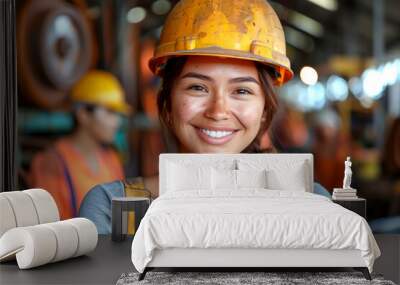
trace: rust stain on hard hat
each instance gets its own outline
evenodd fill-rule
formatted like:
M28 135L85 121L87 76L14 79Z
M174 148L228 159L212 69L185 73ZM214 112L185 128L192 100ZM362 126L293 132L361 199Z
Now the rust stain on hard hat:
M207 33L205 32L200 32L198 35L199 38L202 38L207 36Z
M253 0L246 1L244 6L242 2L233 2L230 0L221 0L220 5L220 11L225 14L226 18L235 26L236 26L239 32L243 33L247 33L248 29L246 23L250 23L254 21L253 20L252 14L250 10Z
M203 1L205 2L200 4L202 5L198 5L201 9L202 10L201 13L196 13L194 20L193 18L192 28L194 31L199 30L203 23L212 15L214 6L213 3L215 1L209 0L205 1Z

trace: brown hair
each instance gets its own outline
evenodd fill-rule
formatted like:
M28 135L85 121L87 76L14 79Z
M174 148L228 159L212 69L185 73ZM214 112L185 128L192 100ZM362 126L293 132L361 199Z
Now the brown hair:
M265 96L265 100L263 120L258 133L254 140L241 152L246 153L253 153L262 152L260 145L260 141L262 136L268 129L277 110L278 104L277 97L273 87L273 77L278 76L273 68L260 63L256 63L256 66L261 83L261 87ZM157 104L159 115L160 123L163 130L167 130L166 136L168 145L168 139L172 138L177 140L169 123L168 117L171 111L171 92L175 81L181 73L186 62L187 58L185 57L177 57L169 59L162 73L162 84L157 99ZM273 148L267 152L276 152Z

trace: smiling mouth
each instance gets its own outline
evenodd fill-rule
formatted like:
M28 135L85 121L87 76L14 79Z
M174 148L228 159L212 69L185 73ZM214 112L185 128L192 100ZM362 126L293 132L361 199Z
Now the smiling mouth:
M200 138L206 143L215 145L224 144L229 141L234 137L234 135L238 130L233 129L229 128L223 129L224 128L218 129L210 129L198 127L195 127L197 133Z
M222 131L218 130L218 131L206 129L200 128L201 132L202 132L208 136L212 138L222 138L230 135L235 132L233 131Z

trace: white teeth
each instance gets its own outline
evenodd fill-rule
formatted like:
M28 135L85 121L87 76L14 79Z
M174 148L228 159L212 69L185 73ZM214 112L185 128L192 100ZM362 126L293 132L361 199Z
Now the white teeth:
M213 138L220 138L224 137L233 133L233 131L214 131L206 129L201 129L202 132Z

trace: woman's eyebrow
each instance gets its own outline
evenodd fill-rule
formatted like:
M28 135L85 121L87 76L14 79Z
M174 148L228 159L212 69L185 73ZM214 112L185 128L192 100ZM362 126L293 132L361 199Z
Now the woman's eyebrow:
M195 78L200 79L206 81L214 81L214 79L206 75L194 72L189 72L184 75L180 78ZM259 85L260 85L259 81L254 78L255 77L248 76L246 77L241 77L233 78L229 80L229 83L234 83L251 82L255 83Z
M248 82L252 82L257 84L260 85L259 81L254 78L254 77L249 76L247 77L240 77L234 78L229 80L230 83L237 83Z
M185 78L195 78L207 81L215 81L212 78L206 75L198 73L193 72L189 72L187 73L181 77L182 79Z

